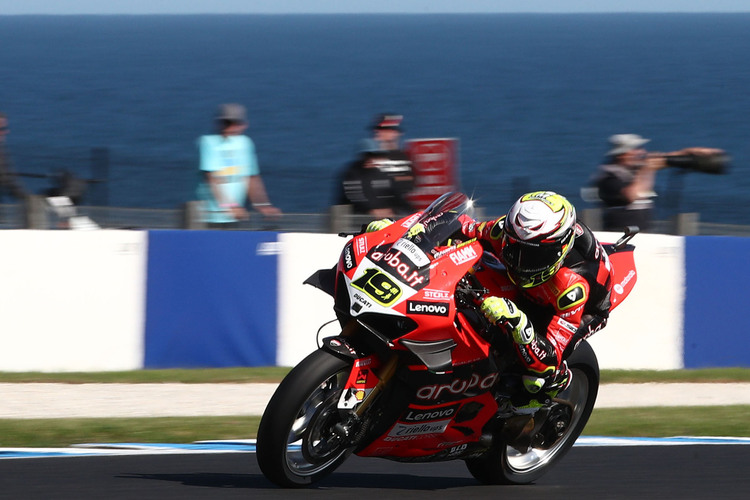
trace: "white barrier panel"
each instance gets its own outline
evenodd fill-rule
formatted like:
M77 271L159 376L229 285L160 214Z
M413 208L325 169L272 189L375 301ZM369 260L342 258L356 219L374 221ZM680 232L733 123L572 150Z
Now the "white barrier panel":
M0 246L3 256L0 262L0 371L99 371L142 369L145 280L147 236L146 231L53 231L9 230L0 232Z
M649 369L662 370L683 368L683 310L685 281L684 260L684 238L675 236L639 234L630 241L636 247L635 258L638 278L635 287L628 298L612 312L607 326L589 339L596 353L601 369ZM610 233L597 233L597 238L605 242L614 242L622 234Z
M638 280L632 293L612 314L607 327L590 339L603 369L678 369L683 367L682 348L682 330L684 291L684 239L680 237L644 234L639 234L631 241L636 247L635 257L638 274ZM280 234L282 249L279 266L279 344L277 362L280 366L293 366L316 347L315 334L320 325L335 318L332 308L332 299L324 293L301 283L317 269L331 267L337 262L345 241L336 235ZM621 234L597 233L601 241L614 242ZM338 322L324 330L324 335L336 335Z
M293 366L318 347L316 341L316 333L321 325L335 319L332 297L312 286L302 283L317 270L332 267L337 263L342 250L347 240L334 234L283 233L278 235L281 248L279 258L278 333L277 366ZM323 330L322 336L331 336L340 333L339 323L335 321Z

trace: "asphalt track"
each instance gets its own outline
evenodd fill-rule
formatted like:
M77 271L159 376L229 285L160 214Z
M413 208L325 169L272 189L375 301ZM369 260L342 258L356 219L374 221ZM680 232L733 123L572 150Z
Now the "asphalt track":
M576 447L554 468L535 484L524 486L487 486L476 483L461 461L424 464L403 464L380 459L352 457L330 476L314 487L301 490L282 490L269 483L259 471L254 453L243 452L227 453L117 456L94 456L0 460L0 498L47 499L79 499L84 498L139 499L324 498L377 499L401 497L442 499L465 498L582 499L676 499L747 499L750 495L750 445L715 445L645 446L637 445L614 447Z

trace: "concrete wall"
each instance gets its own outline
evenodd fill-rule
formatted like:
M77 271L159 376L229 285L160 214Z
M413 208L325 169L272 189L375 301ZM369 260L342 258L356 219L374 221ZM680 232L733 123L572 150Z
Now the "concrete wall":
M126 231L76 232L68 231L0 230L0 245L3 257L0 261L0 371L77 371L130 370L142 367L143 357L144 298L146 270L147 233Z

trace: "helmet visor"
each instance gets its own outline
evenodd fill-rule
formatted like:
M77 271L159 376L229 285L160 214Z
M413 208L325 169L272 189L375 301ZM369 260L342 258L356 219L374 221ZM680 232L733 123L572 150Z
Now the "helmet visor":
M511 279L519 285L525 287L535 286L549 279L556 270L564 255L562 243L541 244L516 239L506 234L504 237L502 255L509 272Z

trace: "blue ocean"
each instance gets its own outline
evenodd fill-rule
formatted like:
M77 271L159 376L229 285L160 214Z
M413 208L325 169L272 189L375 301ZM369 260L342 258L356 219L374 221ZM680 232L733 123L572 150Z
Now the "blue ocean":
M249 134L256 143L263 175L272 201L287 213L322 213L331 205L338 171L351 159L373 116L380 111L404 114L405 138L457 137L460 141L462 190L474 196L490 215L502 214L521 189L554 189L568 196L576 205L586 206L579 193L604 155L608 135L635 132L651 139L650 150L667 151L693 146L721 147L732 156L731 169L723 176L669 169L658 173L659 209L664 218L676 212L700 212L702 221L750 224L750 14L639 14L515 15L410 15L0 16L0 108L11 121L6 145L18 172L43 176L67 170L84 179L102 176L90 168L91 148L108 148L107 204L124 207L174 208L193 198L198 177L196 138L212 131L212 115L220 102L241 102L249 109ZM36 191L47 189L50 179L25 177L24 184Z

